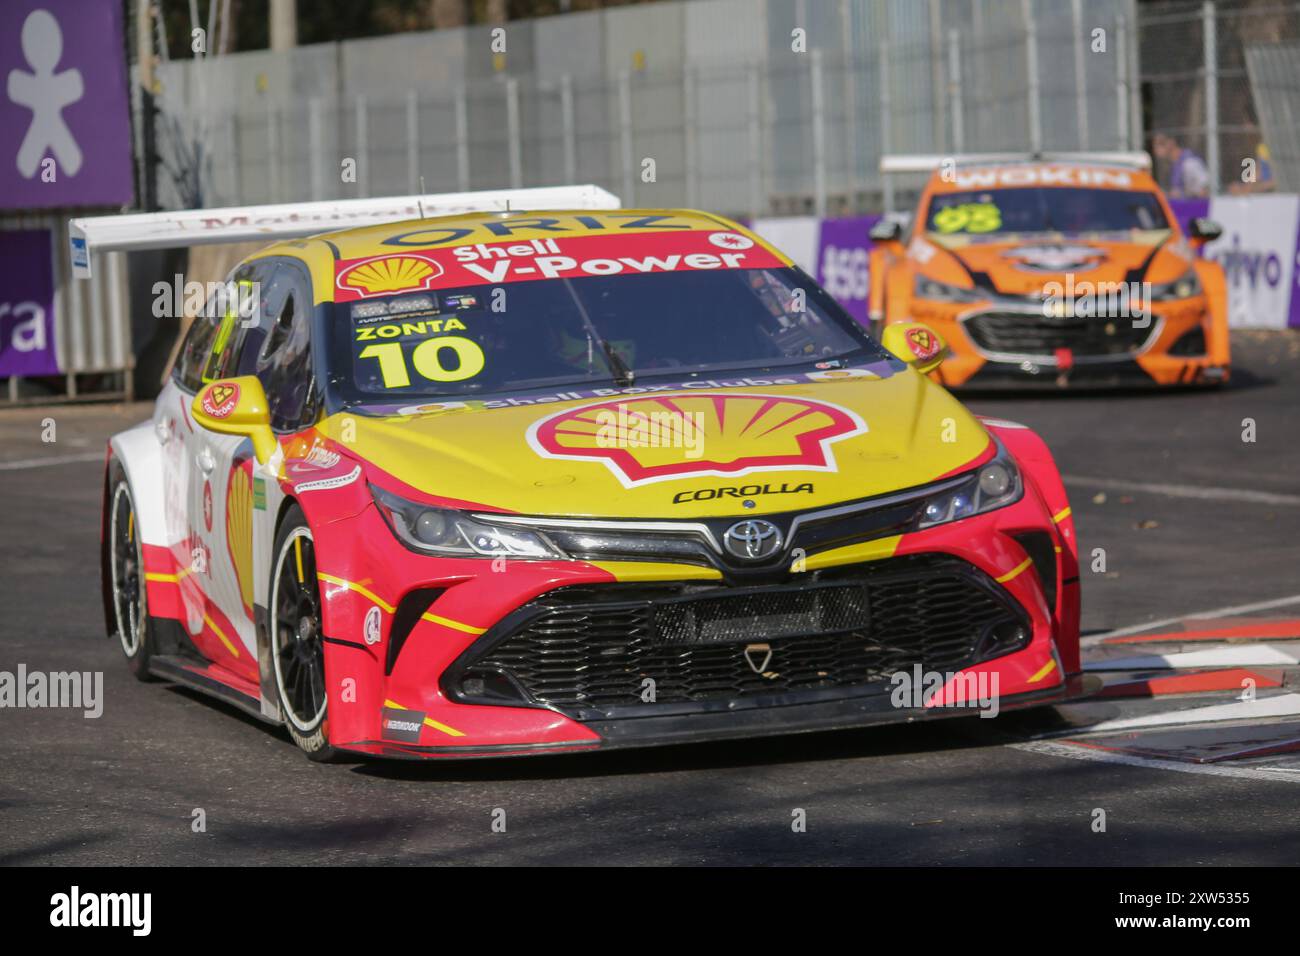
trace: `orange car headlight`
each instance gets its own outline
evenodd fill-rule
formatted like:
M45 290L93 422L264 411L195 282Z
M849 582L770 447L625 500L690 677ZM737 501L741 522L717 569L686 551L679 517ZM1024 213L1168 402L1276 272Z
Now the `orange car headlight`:
M1166 301L1190 298L1201 294L1203 289L1195 268L1191 266L1186 273L1172 282L1151 285L1150 294L1151 301Z
M965 288L944 283L918 274L915 278L913 291L914 297L919 299L943 302L974 302L986 297L979 290L972 288Z

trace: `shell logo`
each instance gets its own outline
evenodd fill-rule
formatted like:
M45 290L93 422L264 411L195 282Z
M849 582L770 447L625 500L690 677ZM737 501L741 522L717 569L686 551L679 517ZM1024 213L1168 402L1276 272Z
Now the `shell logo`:
M241 603L250 621L253 616L253 509L252 464L250 459L235 464L231 471L227 490L226 523L226 534L227 548L235 574L240 594Z
M615 399L558 412L536 421L528 430L527 441L536 453L545 458L600 462L626 487L667 480L708 475L731 477L762 471L837 471L832 444L868 432L867 424L853 411L833 403L801 397L764 394L699 392Z
M906 331L906 341L918 360L925 361L935 357L940 351L939 341L935 335L926 328L911 328Z
M336 281L339 288L349 290L362 296L373 296L418 289L427 289L432 281L442 275L444 270L440 264L428 257L412 254L401 254L375 257L358 262L341 271Z

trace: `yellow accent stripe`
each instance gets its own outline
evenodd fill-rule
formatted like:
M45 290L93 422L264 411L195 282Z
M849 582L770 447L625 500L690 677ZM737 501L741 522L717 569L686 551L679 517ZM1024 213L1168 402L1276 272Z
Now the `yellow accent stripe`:
M1067 507L1052 517L1053 522L1058 524L1071 514L1072 510L1071 507Z
M176 573L150 572L146 572L145 576L147 581L152 581L170 583L178 583L187 577L194 573L192 567L186 566Z
M297 567L297 575L299 583L305 583L302 559L301 546L302 536L296 536L294 539L296 563Z
M465 734L447 725L434 720L426 716L423 721L424 725L429 726L449 736L458 737L463 737ZM386 699L384 702L384 706L389 708L406 711L410 709L392 700Z
M240 655L236 647L206 613L203 618L204 623L208 625L234 657L238 658Z
M901 540L901 536L897 535L833 549L808 556L804 561L801 568L793 563L790 569L792 573L807 572L843 565L885 559L893 556Z
M1031 566L1033 559L1027 558L1026 560L1011 571L1006 574L996 578L997 583L1006 583L1018 576Z
M421 619L469 634L476 635L483 634L486 629L470 625L437 615L430 613L424 613Z
M134 514L133 511L128 514L128 541L134 541Z
M1053 659L1047 662L1038 672L1028 679L1027 683L1035 683L1040 681L1050 674L1056 667L1056 661Z
M702 580L720 580L723 575L716 569L693 565L665 562L609 561L591 561L587 563L610 574L619 582Z
M364 596L390 614L395 613L395 607L373 593L362 585L322 572L318 572L317 578L328 583L347 588ZM484 633L486 629L477 627L427 612L421 616L423 620L474 635L478 635Z
M395 613L395 607L383 600L363 586L338 577L321 572L318 572L317 576L319 580L355 591L372 601L390 614Z

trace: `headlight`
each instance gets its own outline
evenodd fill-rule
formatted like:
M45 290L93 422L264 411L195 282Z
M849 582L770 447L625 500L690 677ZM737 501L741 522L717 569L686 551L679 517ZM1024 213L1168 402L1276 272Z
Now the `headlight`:
M978 301L985 297L976 289L968 289L937 281L918 274L914 281L914 296L920 299L949 302L971 302Z
M1020 499L1023 489L1019 472L1010 456L1000 448L998 455L976 471L963 483L925 500L917 523L918 530L972 516L1006 506Z
M567 557L540 534L524 529L502 527L474 518L455 510L435 507L411 501L371 485L371 491L377 506L397 538L408 547L427 554L451 557L497 557L563 559Z
M1199 278L1193 266L1182 276L1173 282L1151 285L1150 297L1152 301L1157 301L1183 299L1201 294L1202 288Z

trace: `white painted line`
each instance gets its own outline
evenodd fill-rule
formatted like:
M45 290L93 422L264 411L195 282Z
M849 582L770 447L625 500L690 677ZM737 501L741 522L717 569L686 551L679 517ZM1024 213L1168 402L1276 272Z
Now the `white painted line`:
M1087 734L1143 728L1209 723L1233 720L1259 720L1300 715L1300 694L1290 693L1248 701L1234 701L1229 703L1198 707L1128 718L1117 718L1089 726L1082 731Z
M1171 497L1204 500L1233 501L1266 505L1300 507L1300 495L1283 494L1247 489L1191 485L1137 482L1121 479L1071 475L1062 475L1063 481L1067 486L1072 485L1113 490L1143 492Z
M1223 766L1215 764L1198 764L1144 757L1131 754L1106 751L1070 744L1042 741L1008 745L1013 749L1050 756L1188 773L1256 780L1272 780L1300 784L1300 775L1291 776L1277 769L1260 767Z
M1081 639L1081 644L1086 646L1100 642L1108 638L1138 633L1148 630L1179 624L1188 619L1209 620L1276 608L1300 603L1300 594L1243 605L1232 606L1204 612L1183 614L1177 617L1168 618L1088 636Z
M1086 662L1083 666L1084 671L1142 671L1210 667L1274 666L1293 666L1300 662L1296 656L1271 645L1263 644L1227 644L1206 649L1162 655L1149 655L1113 658Z
M5 462L0 462L0 471L18 470L62 465L66 464L96 461L102 462L106 458L104 451L94 453L56 457L46 457Z

